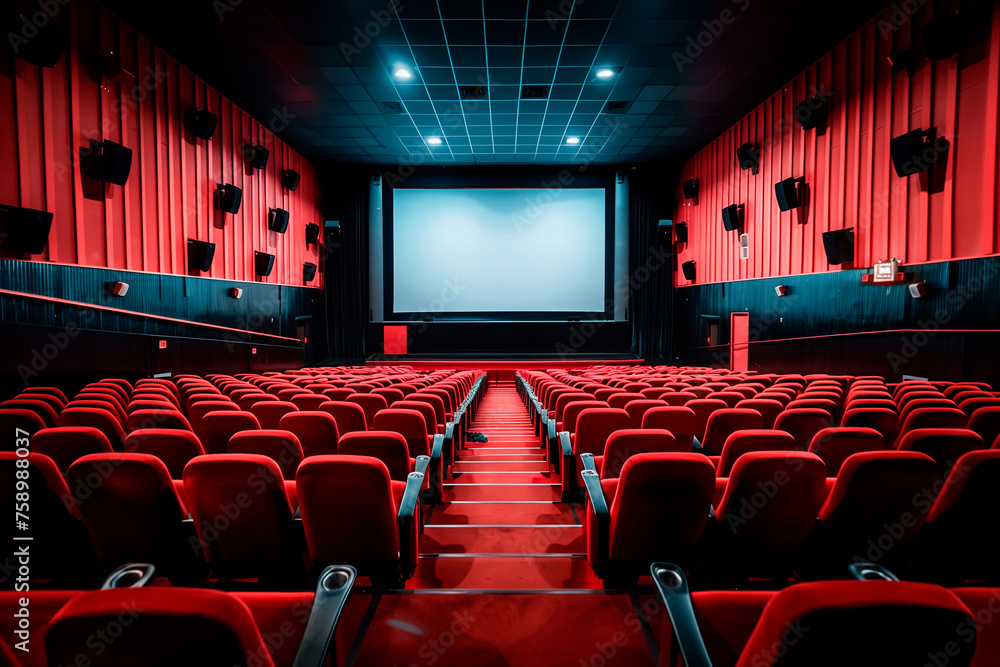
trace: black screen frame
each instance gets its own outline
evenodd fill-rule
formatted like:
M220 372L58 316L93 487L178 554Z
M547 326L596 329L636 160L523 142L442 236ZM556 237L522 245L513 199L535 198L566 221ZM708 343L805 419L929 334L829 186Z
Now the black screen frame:
M447 175L415 174L394 184L383 178L382 197L383 225L384 322L388 324L427 321L473 322L478 321L529 322L564 321L578 319L582 321L614 321L614 300L613 295L615 232L615 174L579 174L567 169L540 176ZM465 311L444 313L410 312L397 312L394 307L394 192L397 186L401 189L539 189L605 189L605 282L603 311L555 310L549 311Z

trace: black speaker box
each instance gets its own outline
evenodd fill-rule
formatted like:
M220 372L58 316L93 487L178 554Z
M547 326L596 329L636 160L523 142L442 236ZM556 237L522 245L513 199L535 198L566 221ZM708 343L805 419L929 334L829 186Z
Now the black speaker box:
M314 223L309 223L305 226L306 238L306 244L315 244L319 242L320 229L319 225Z
M219 184L217 190L218 206L220 210L226 213L238 213L241 204L242 194L242 190L234 185L230 184Z
M289 169L282 171L282 181L283 187L291 191L296 190L299 185L300 179L300 175L297 171Z
M94 163L97 172L92 175L101 181L118 185L125 185L129 176L132 160L132 150L120 144L106 140L98 144L99 150L97 158Z
M799 207L801 203L798 190L798 183L803 182L803 179L790 178L780 181L775 184L775 194L780 211L787 211L791 209Z
M682 269L685 279L691 281L695 280L696 271L695 270L695 263L692 259L682 264Z
M254 251L254 257L255 271L256 275L264 277L269 276L273 269L275 261L275 256L271 254L258 251Z
M696 199L699 191L699 180L695 178L691 178L683 183L682 187L684 196L687 199Z
M3 249L8 252L22 254L41 254L45 249L53 217L52 213L45 211L9 206L0 205L0 238L2 242Z
M196 137L205 140L209 140L213 138L217 127L218 120L217 116L206 109L195 109L193 115L193 131Z
M676 243L686 243L688 240L688 227L686 222L678 222L675 226Z
M825 127L827 115L828 99L824 97L811 97L795 106L795 114L798 121L804 130L811 130L820 127Z
M742 227L741 212L742 205L738 205L734 204L723 208L722 213L723 220L726 231L731 231L738 230Z
M4 24L6 37L5 41L9 44L14 56L41 67L54 67L57 63L67 40L60 16L62 7L54 6L54 15L47 11L38 11L39 3L32 3L34 12L27 11L23 14L11 12L10 21Z
M854 232L853 228L847 228L823 233L823 241L825 250L829 264L833 265L853 262L854 254Z
M917 129L902 135L892 138L890 142L890 155L895 170L898 176L903 177L931 169L935 160L934 145L936 138L936 127L928 130Z
M252 146L248 145L244 147L244 151L248 164L255 169L265 169L269 155L269 151L262 145L257 144Z
M204 272L209 271L213 260L216 244L208 242L192 239L188 239L188 247L189 269Z
M315 277L317 269L317 265L315 263L307 262L303 264L303 281L308 282L312 281Z
M286 232L289 220L289 214L287 210L281 209L269 209L268 230L280 233L284 233Z
M747 142L737 148L737 157L739 165L742 170L752 169L755 175L758 171L760 152L759 145Z

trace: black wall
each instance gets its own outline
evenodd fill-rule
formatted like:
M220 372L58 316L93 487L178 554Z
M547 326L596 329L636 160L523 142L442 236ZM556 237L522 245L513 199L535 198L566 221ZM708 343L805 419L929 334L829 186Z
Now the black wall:
M260 283L240 283L202 278L98 269L45 263L0 260L0 288L7 290L128 311L118 313L0 293L0 388L7 394L26 383L34 384L113 373L126 377L141 377L156 373L229 373L297 367L325 353L321 318L311 318L321 296L319 290ZM106 284L121 280L131 285L125 297L111 296ZM242 299L232 299L227 292L233 285L244 288ZM260 335L268 334L295 339L308 338L306 346L298 340L283 341ZM188 321L235 329L230 331L198 326ZM146 314L183 320L176 322L147 318ZM160 349L160 341L166 341L166 349Z
M750 312L750 368L766 372L821 372L882 375L897 380L904 374L948 380L966 379L1000 382L1000 355L998 349L1000 322L1000 256L904 267L909 281L927 281L928 293L921 299L911 298L906 285L878 286L861 283L862 275L871 270L850 270L820 274L680 287L675 297L674 359L683 363L728 366L729 313L739 311ZM704 316L719 316L721 345L713 348L702 343ZM778 298L773 288L782 284L791 288L788 296Z

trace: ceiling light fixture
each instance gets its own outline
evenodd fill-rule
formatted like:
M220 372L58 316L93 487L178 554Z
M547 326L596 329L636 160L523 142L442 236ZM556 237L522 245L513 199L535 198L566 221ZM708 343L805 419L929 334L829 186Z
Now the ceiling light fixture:
M615 70L608 68L601 68L596 71L596 77L600 79L608 79L613 78L616 74Z
M404 65L396 65L393 70L393 76L398 80L403 81L407 81L413 78L413 74L412 70L408 67Z
M575 136L570 136L572 137L567 137L566 142L568 144L575 145L580 143L580 138Z
M443 142L441 138L436 136L432 136L427 138L427 143L433 145L439 145Z

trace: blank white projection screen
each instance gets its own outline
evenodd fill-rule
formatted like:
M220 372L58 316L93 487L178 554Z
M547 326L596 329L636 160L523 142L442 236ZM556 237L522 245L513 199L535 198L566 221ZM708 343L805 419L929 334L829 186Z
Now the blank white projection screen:
M394 312L436 314L491 312L603 312L605 308L605 189L395 189L393 196L393 306Z

